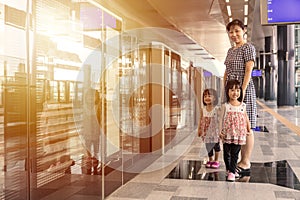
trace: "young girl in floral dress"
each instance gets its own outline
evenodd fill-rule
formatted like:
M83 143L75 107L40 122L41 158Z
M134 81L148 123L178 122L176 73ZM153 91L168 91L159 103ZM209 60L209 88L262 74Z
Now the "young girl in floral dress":
M200 118L198 130L198 135L201 136L206 146L206 147L208 154L209 160L206 164L207 169L208 168L212 168L216 169L220 167L220 163L218 160L220 152L219 135L219 130L217 118L219 110L220 109L216 106L218 103L218 98L216 90L212 89L205 89L203 93L203 97L202 98L204 106L200 113ZM215 157L214 154L214 150L215 152Z
M227 173L228 171L227 181L235 181L235 176L237 164L239 153L241 149L241 145L246 145L246 136L251 132L250 123L246 111L246 104L242 102L243 95L240 82L237 80L229 80L225 88L226 99L226 103L222 107L222 122L221 120L222 125L220 137L223 141L223 154L224 160L226 167Z

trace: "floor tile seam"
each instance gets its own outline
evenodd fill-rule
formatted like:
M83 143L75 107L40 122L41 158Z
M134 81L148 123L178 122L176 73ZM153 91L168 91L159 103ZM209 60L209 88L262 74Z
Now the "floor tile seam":
M206 187L212 190L214 190L218 191L222 188L223 189L225 189L225 191L229 191L233 189L234 187L234 190L239 189L243 189L243 187L242 186L246 183L242 182L229 183L225 181L216 181L215 185L208 185L212 182L211 181L203 180L193 180L177 179L175 184L174 182L162 183L161 185L173 186L174 185L178 186L178 189L183 188ZM247 185L247 190L255 190L258 186L261 190L262 191L271 190L275 191L279 189L287 191L294 191L298 192L299 191L291 188L287 188L283 186L272 184L274 183L266 183L252 182L248 182ZM198 183L202 183L201 185L197 184L192 184L197 182ZM184 184L187 180L190 184ZM177 182L182 182L183 184L178 185L179 183Z
M264 111L266 111L276 118L279 121L287 127L298 135L300 136L300 127L299 127L292 123L284 117L279 114L272 109L267 106L261 102L259 101L257 101L258 104L266 110Z

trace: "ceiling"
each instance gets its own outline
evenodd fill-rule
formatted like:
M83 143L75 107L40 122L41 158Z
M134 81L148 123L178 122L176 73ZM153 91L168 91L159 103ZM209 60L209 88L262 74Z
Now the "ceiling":
M229 3L224 0L125 0L113 0L107 1L103 0L99 0L101 4L108 8L123 18L125 30L128 32L133 31L143 39L154 39L159 40L178 52L184 57L193 62L194 66L198 67L202 67L212 72L218 76L222 76L225 68L223 64L228 49L231 45L226 30L226 25L229 21L226 5L231 5L232 18L244 19L244 5L247 4L249 9L248 16L247 37L256 47L257 51L264 49L264 37L267 35L272 35L272 27L262 27L260 24L260 0L248 0L246 3L245 0L229 0Z

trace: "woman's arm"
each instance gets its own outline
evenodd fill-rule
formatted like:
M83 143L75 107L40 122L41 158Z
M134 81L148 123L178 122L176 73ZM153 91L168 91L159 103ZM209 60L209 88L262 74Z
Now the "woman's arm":
M225 90L226 84L225 86L227 79L227 74L226 70L225 70L223 78L223 87L221 87L221 102L225 102L226 100Z
M252 60L248 61L247 61L245 65L245 73L242 87L243 93L243 101L245 97L245 93L248 85L250 81L251 77L252 70L254 66L254 61Z
M223 78L223 85L225 89L226 78L227 80L227 74L226 70L225 70Z

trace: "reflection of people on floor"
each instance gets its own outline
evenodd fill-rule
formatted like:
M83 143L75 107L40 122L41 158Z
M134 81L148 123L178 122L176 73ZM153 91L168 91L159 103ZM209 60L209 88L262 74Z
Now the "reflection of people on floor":
M99 92L96 90L91 88L86 90L84 95L83 112L83 118L82 129L81 134L86 151L86 155L83 158L82 162L85 169L85 173L90 174L94 174L94 175L98 174L98 169L100 154L100 137L99 112L100 108L99 101Z
M213 181L219 181L219 176L218 172L212 172L214 173L209 173L208 176L208 180Z
M206 164L206 168L212 168L217 169L220 167L219 156L221 150L219 140L218 117L219 109L217 105L218 103L218 98L216 90L212 89L205 89L203 92L202 99L204 107L200 110L200 115L198 131L198 136L202 137L203 141L205 144L207 151L209 159L209 160Z

